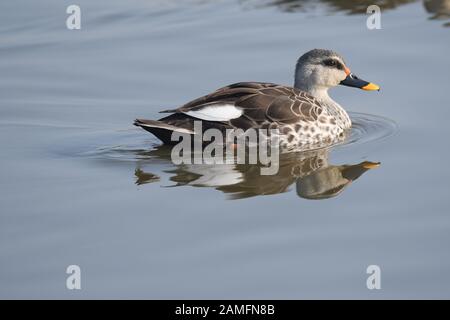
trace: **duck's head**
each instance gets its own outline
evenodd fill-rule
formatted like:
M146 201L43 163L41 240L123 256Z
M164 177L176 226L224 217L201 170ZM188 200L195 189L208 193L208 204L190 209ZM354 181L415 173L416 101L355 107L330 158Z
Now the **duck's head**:
M356 87L365 90L378 90L380 89L378 85L360 79L351 73L342 56L335 52L330 50L320 49L314 49L304 54L298 59L295 72L295 87L307 92L314 94L321 91L325 91L340 84L345 86Z

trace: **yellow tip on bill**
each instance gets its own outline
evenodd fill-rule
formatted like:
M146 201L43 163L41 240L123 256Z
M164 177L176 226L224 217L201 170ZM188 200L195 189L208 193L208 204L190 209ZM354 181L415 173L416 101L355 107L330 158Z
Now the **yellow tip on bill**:
M373 83L370 83L365 86L361 88L364 90L372 91L374 90L378 90L379 92L380 88L378 85L377 85Z
M362 167L366 169L371 169L378 168L380 166L380 162L369 162L367 161L362 163Z

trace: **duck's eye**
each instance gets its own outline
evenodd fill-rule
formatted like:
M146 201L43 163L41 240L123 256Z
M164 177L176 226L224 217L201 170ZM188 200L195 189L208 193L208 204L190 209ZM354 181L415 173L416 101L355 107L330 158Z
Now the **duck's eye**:
M337 65L337 61L333 59L326 59L328 60L324 60L323 63L326 66L332 67L336 67Z

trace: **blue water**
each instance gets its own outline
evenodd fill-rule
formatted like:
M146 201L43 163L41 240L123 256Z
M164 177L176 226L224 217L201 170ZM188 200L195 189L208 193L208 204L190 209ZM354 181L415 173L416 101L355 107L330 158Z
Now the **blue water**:
M450 298L450 200L448 196L450 171L447 167L450 108L449 88L449 1L390 1L382 11L382 30L367 30L364 6L354 9L353 1L127 1L77 1L82 11L82 30L67 30L65 26L67 1L17 1L0 3L0 195L0 298L9 298L329 298ZM249 168L174 167L154 137L132 125L134 118L157 118L159 110L172 108L229 83L241 81L263 81L292 84L295 59L315 46L340 51L355 74L382 86L379 93L339 87L331 95L351 112L355 125L348 143L326 151L328 167L305 178L292 174L305 161L302 157L285 159L285 171L269 180L249 175ZM317 199L332 181L323 178L342 171L342 165L355 165L367 161L380 164L326 199ZM74 263L82 269L82 290L66 290L66 268ZM381 290L367 290L367 266L381 266ZM247 197L232 196L251 185L254 195ZM246 179L247 184L229 187Z

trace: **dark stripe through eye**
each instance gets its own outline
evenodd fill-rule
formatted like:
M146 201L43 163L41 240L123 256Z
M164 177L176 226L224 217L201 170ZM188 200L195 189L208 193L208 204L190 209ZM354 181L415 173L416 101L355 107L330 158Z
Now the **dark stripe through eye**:
M323 61L323 63L324 65L330 67L334 67L340 70L343 70L344 68L344 66L338 61L334 59L327 59Z

